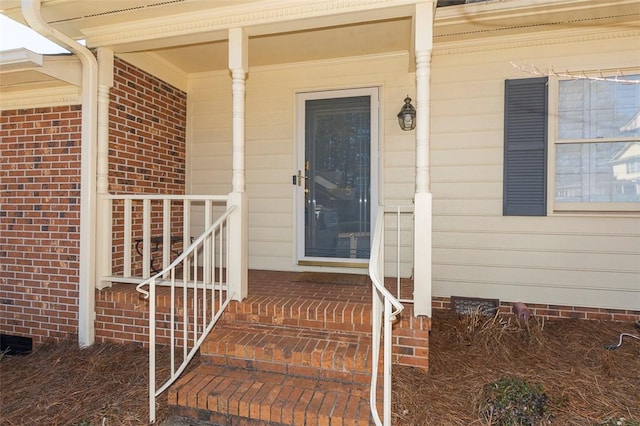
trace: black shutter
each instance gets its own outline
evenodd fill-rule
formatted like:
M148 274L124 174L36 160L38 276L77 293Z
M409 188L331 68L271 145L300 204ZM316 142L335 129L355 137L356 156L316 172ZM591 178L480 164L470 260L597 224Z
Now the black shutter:
M530 216L546 216L547 182L547 150L548 78L505 80L504 162L503 191L503 215Z

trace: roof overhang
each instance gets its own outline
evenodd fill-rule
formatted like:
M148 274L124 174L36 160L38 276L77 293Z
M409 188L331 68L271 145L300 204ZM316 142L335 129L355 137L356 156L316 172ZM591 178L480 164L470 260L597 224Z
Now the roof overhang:
M418 3L434 4L431 0L219 0L213 1L191 0L128 0L124 1L42 0L42 15L51 26L74 39L85 39L88 48L105 47L131 62L156 64L155 69L164 69L176 76L175 80L185 81L190 74L226 70L228 54L228 29L242 27L249 35L250 67L388 53L407 52L411 55L413 49L412 20ZM638 30L640 23L640 8L637 0L508 0L470 1L464 4L459 0L440 0L435 16L434 29L434 49L493 43L503 38L526 40L543 37L545 33L568 29L573 31ZM0 0L0 9L5 15L24 23L20 7L20 0Z
M80 60L71 54L55 55L46 55L38 54L26 49L16 49L0 52L0 109L13 109L32 104L33 100L38 98L42 99L41 104L56 105L74 103L79 103L79 98L82 75Z

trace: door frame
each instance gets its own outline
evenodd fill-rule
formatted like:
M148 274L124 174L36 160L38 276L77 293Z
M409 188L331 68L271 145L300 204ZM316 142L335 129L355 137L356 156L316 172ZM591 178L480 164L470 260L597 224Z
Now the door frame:
M297 92L295 96L296 100L295 112L295 148L296 156L294 175L300 170L304 172L306 139L305 132L306 113L305 104L307 100L325 99L364 96L370 96L370 201L370 226L372 231L376 220L381 189L379 160L380 152L380 94L381 88L377 86L368 86L342 89ZM305 256L305 198L304 185L294 185L294 214L295 220L294 233L295 237L294 246L294 260L296 265L361 268L368 267L369 259L311 257Z

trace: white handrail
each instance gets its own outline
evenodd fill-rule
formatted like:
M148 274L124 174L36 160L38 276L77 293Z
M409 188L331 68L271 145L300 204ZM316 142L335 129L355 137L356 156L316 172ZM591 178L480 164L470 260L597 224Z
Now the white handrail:
M229 220L236 207L232 206L218 219L166 268L139 284L136 288L149 302L149 414L151 423L155 422L155 413L156 397L163 393L183 372L233 297L229 290L228 276L229 266ZM160 387L156 389L156 288L158 281L170 275L170 316L169 322L170 377ZM180 321L176 321L176 283L181 280L182 300ZM182 361L176 369L175 349L178 345L182 347ZM187 300L190 289L193 297L193 313L190 319ZM202 255L203 271L202 280L199 280L198 259ZM182 265L182 278L176 278L176 269ZM181 331L176 327L182 322ZM176 338L176 330L182 338ZM143 288L149 286L148 291Z
M391 377L392 355L392 324L396 317L404 308L400 301L387 290L384 285L384 208L379 208L379 214L375 225L371 247L371 252L369 266L369 275L371 279L373 292L372 309L372 375L370 393L370 401L371 413L377 426L391 426ZM377 406L377 381L380 350L381 328L383 332L383 418L381 422Z

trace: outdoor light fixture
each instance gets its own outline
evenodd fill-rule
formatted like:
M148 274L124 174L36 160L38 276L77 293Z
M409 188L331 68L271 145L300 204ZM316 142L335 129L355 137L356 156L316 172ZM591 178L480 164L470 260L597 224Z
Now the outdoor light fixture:
M415 107L411 103L411 99L408 95L404 100L405 103L400 111L397 115L400 128L404 131L409 131L414 129L416 124L416 111Z

